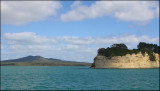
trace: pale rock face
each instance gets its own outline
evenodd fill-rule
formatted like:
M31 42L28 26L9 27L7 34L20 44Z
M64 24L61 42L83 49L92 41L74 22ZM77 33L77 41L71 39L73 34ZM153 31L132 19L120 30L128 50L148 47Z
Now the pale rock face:
M91 68L159 68L159 54L155 53L157 54L154 54L156 58L156 61L152 61L149 59L149 55L146 53L143 55L140 53L136 54L131 54L133 55L128 54L124 56L117 56L113 57L110 59L106 58L108 57L97 55L94 60L95 65L96 66Z

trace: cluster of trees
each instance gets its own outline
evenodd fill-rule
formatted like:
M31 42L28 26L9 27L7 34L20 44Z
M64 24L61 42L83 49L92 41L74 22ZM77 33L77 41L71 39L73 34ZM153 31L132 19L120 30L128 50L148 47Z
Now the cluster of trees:
M160 47L160 46L158 46L155 44L149 44L144 42L140 42L137 46L138 49L131 49L133 50L128 49L128 47L124 44L123 43L119 44L114 44L110 46L112 47L109 47L105 49L106 48L101 48L98 50L98 54L101 55L105 56L109 58L111 58L115 56L125 56L127 54L131 54L135 53L136 54L140 52L143 54L146 52L150 56L150 60L153 61L155 61L155 57L154 53L159 53Z
M158 53L159 55L160 51L159 53L160 49L160 46L158 46L155 44L149 44L144 42L140 42L138 46L137 45L138 50L140 50L144 55L145 52L148 53L149 56L151 61L155 61L156 59L155 60L155 55L152 53Z
M160 46L158 46L155 44L151 44L143 42L140 42L138 46L136 47L143 52L143 53L148 51L152 51L156 53L159 53L159 50Z

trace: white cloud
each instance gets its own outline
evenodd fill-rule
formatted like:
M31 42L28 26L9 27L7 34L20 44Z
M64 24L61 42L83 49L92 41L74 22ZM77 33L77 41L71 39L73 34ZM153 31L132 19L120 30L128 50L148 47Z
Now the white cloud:
M91 6L80 5L80 2L77 2L77 1L73 3L73 4L72 6L71 4L71 10L66 13L62 14L61 16L61 20L64 21L78 21L86 19L96 18L99 17L110 16L118 19L119 20L125 21L129 21L141 23L148 22L153 19L158 17L159 15L159 6L157 2L151 1L98 1L92 4L91 5ZM77 6L74 8L72 8L73 6Z
M2 24L8 24L17 25L21 25L25 24L29 22L33 22L42 20L46 19L50 16L55 16L57 14L57 10L63 6L59 3L61 2L55 1L2 1L1 4L1 14Z
M4 39L4 43L9 44L14 44L29 45L33 45L48 44L52 44L56 43L56 40L48 37L37 35L36 33L30 32L22 32L20 33L6 33L2 36Z
M2 35L2 43L3 47L2 52L2 60L6 59L10 59L17 58L29 55L40 55L46 57L56 58L73 61L93 62L93 58L95 57L97 53L97 49L102 47L106 48L115 43L124 43L130 48L136 48L136 45L140 42L154 43L158 43L159 42L159 38L155 37L149 37L144 35L140 36L134 35L124 35L116 36L96 37L85 37L69 36L55 37L51 37L41 36L35 33L31 32L22 32L20 33L6 33Z
M83 3L80 1L75 1L71 6L71 8L75 8L81 5Z
M121 36L117 36L101 37L85 37L81 38L83 37L68 36L61 37L61 41L66 42L71 44L82 45L102 45L109 44L118 43L133 44L138 43L142 41L151 43L154 42L158 42L159 40L159 39L155 37L156 38L151 38L147 36L143 35L142 36L130 35L119 35Z
M76 45L103 45L108 44L119 43L134 44L142 41L151 43L152 42L158 42L159 40L158 38L154 37L155 38L151 38L149 37L144 35L140 36L134 35L129 35L125 34L125 35L114 36L98 37L90 37L92 36L85 37L69 36L55 37L51 37L41 36L35 33L31 32L23 32L19 33L6 33L3 35L2 36L3 40L2 41L6 44L13 45L17 44L18 45L39 45L56 44L70 44L72 45L68 45L67 48L71 47L78 48Z

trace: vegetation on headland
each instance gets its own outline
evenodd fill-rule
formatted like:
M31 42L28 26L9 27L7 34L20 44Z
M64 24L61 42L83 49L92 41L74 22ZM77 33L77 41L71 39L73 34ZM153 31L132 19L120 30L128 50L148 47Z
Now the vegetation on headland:
M25 57L16 59L10 60L1 61L1 66L89 66L92 64L90 63L80 62L70 61L66 61L58 59L50 58L44 58L40 56L29 56Z
M110 59L115 56L125 56L126 54L130 54L132 55L133 53L136 54L140 52L144 55L146 53L148 54L151 61L156 61L154 53L158 53L159 55L160 46L158 46L155 44L151 44L143 42L141 42L137 45L137 49L128 49L128 47L124 44L123 43L119 44L114 44L110 46L112 47L104 48L100 48L98 51L98 55L102 55L105 56Z

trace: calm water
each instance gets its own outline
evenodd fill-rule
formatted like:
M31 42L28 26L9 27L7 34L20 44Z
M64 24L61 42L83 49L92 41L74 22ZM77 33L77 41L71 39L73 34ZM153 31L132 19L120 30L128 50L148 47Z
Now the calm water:
M158 90L159 88L159 69L91 69L88 67L78 66L70 67L63 67L65 66L57 67L42 66L36 67L31 66L25 67L18 67L8 66L6 67L1 67L1 89L4 90Z

